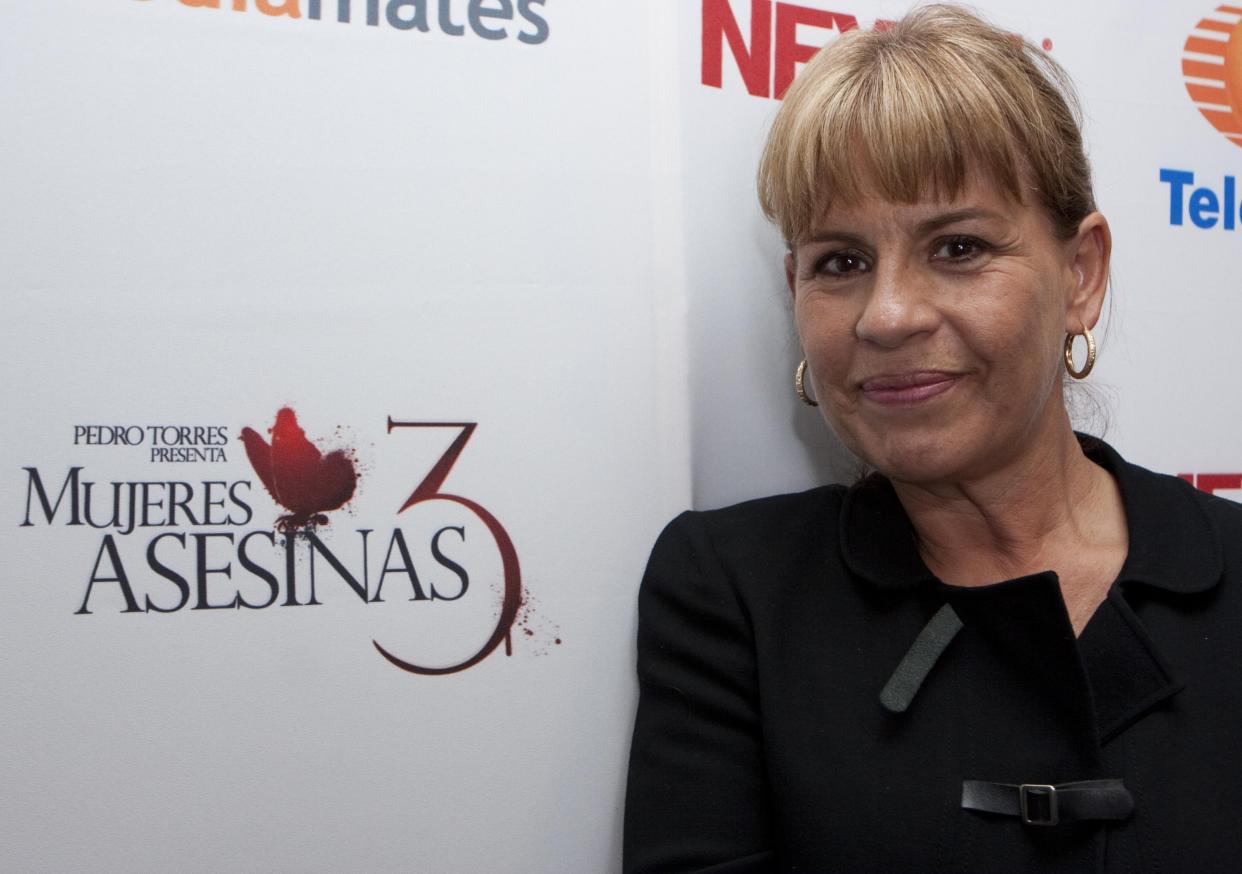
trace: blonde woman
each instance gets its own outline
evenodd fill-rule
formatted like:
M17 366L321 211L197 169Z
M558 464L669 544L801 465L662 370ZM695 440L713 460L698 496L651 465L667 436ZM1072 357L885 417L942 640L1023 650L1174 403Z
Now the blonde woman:
M655 545L640 596L638 707L626 804L626 872L1242 871L1242 702L1242 508L1128 463L1105 443L1074 433L1065 406L1066 381L1087 376L1096 356L1093 335L1107 290L1111 241L1108 222L1096 209L1069 83L1044 52L956 7L928 5L885 31L849 32L815 56L788 92L770 134L758 177L761 204L789 241L785 264L804 361L796 389L875 475L852 487L832 486L677 518Z

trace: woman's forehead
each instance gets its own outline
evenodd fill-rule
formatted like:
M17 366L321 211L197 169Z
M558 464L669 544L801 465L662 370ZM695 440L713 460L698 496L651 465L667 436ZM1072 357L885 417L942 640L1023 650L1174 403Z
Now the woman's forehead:
M962 184L955 189L929 182L918 190L901 192L909 196L896 196L885 188L874 174L864 167L857 168L853 175L854 185L846 196L832 196L832 192L825 193L808 233L808 238L813 238L825 230L842 224L886 226L893 223L913 227L944 218L962 222L973 218L1017 222L1041 212L1038 198L1029 195L1023 202L1015 199L1001 182L995 179L981 166L976 164L969 167ZM1023 178L1023 186L1033 193L1035 189Z

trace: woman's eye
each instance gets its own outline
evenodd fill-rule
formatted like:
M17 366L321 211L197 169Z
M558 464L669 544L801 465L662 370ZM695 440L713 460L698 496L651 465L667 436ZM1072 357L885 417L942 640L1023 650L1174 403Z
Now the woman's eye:
M961 263L970 261L984 252L985 246L981 241L975 238L962 236L949 239L940 243L933 253L933 260Z
M834 276L845 276L865 272L869 269L869 265L862 255L849 252L835 252L827 255L818 261L818 272Z

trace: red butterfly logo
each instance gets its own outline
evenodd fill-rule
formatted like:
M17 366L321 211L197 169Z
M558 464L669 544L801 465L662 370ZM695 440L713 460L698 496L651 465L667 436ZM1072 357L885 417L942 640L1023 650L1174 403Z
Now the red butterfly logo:
M345 450L335 450L325 455L308 440L292 409L286 407L279 410L271 432L271 446L250 427L243 428L240 436L255 472L275 501L291 512L277 519L277 528L285 531L328 523L325 512L340 508L353 497L358 478L353 461Z

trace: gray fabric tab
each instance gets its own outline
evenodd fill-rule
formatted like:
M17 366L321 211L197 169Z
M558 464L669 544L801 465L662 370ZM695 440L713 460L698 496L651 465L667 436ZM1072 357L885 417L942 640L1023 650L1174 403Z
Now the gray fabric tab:
M937 660L964 624L947 602L933 616L924 627L891 676L879 696L881 704L892 713L901 713L905 712Z

